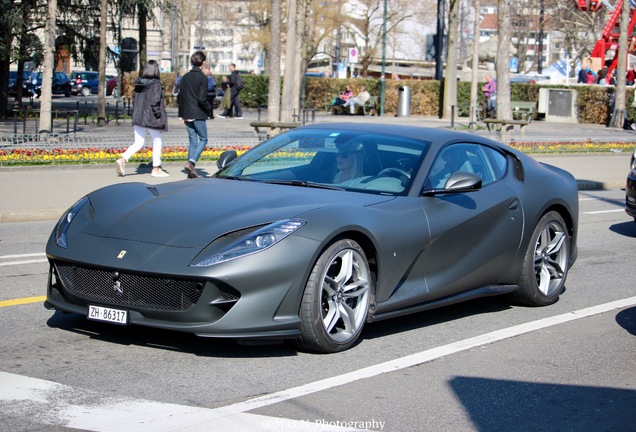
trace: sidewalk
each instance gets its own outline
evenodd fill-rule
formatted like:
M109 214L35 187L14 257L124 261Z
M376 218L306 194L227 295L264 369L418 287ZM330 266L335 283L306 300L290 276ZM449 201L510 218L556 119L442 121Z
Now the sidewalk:
M114 165L41 166L37 167L0 167L0 223L58 219L64 211L85 194L95 189L116 183L137 182L156 184L187 179L182 163L168 163L163 166L171 175L167 178L154 178L150 176L151 165L127 165L127 177L116 177ZM589 154L547 155L534 156L537 160L560 167L572 173L579 182L579 189L624 188L629 167L630 153L587 153ZM526 135L538 134L553 136L579 134L588 134L593 140L599 137L614 139L613 134L621 134L621 139L631 139L636 143L636 135L627 131L614 130L596 125L567 125L537 121L530 124ZM451 125L448 120L426 117L390 117L334 116L321 113L316 118L316 123L340 121L351 122L401 124L447 128ZM246 111L244 120L218 118L208 121L209 134L221 133L226 134L254 132L248 123L257 119L257 111ZM129 123L124 125L101 128L93 127L91 133L117 135L127 144L132 137L132 129ZM185 129L174 114L170 122L170 134L187 142ZM202 173L215 171L215 165L210 162L202 162L198 166ZM467 123L466 118L455 122L456 128ZM0 134L7 133L0 127ZM262 111L261 116L267 115Z

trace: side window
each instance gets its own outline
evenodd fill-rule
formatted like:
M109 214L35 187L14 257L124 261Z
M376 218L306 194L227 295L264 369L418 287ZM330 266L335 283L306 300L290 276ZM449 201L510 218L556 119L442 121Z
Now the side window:
M427 187L436 189L443 188L449 176L455 172L466 172L478 175L482 180L482 185L486 185L502 178L505 174L507 161L504 155L495 149L483 145L475 144L454 144L445 148L439 153L432 166L426 185Z
M446 181L451 174L458 171L472 173L476 173L472 163L475 160L476 146L469 144L453 144L441 150L434 161L426 183L427 188L439 189L444 188Z
M494 149L486 146L482 146L484 152L490 165L492 172L493 177L493 181L501 179L505 175L507 168L507 159L505 155Z

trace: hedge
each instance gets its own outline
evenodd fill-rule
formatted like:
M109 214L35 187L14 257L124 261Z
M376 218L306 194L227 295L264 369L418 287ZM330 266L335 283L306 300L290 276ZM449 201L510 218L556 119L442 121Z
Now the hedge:
M610 86L585 85L570 87L563 85L548 85L511 83L511 101L538 101L540 87L559 88L575 88L578 93L578 117L580 123L608 124L611 116L611 103L614 98L615 88ZM438 115L440 99L440 82L435 80L397 80L387 79L385 83L384 115L393 115L397 113L398 91L400 86L409 86L411 99L411 115L432 116ZM356 93L361 86L366 86L370 94L380 96L381 92L381 81L376 78L358 78L344 79L307 77L305 85L306 91L304 107L324 110L325 103L332 100L344 89L345 85L350 84ZM245 88L241 93L241 104L246 108L267 107L268 77L260 75L244 75ZM469 116L470 94L471 82L458 82L457 95L457 114L461 117ZM166 100L169 106L176 106L176 100L171 93L175 79L175 73L163 73L160 78L166 91ZM629 120L636 119L636 108L631 107L634 97L634 87L628 86L626 91L627 111ZM124 96L131 97L134 89L134 83L137 73L125 73L124 78L126 82ZM481 91L477 99L480 105L484 103ZM215 75L217 82L221 83L221 75ZM478 83L479 89L485 83ZM281 78L281 92L283 78Z

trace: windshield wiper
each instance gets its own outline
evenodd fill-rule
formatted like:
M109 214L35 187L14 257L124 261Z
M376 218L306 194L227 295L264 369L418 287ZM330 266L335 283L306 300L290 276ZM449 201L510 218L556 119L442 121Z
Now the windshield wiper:
M244 178L239 176L235 176L229 175L231 176L227 176L215 177L218 178L232 180L236 180L243 181L246 179Z
M346 189L340 187L313 182L301 180L263 180L263 182L273 184L287 185L294 186L313 188L325 189L332 190L339 190L341 191Z

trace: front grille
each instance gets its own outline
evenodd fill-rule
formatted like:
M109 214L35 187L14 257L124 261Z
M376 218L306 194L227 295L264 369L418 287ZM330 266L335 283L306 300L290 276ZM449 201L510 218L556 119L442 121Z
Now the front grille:
M196 304L203 291L204 283L199 281L184 280L146 276L122 272L110 271L56 263L54 268L64 290L73 295L90 301L99 302L127 307L132 307L149 310L164 311L186 311Z

